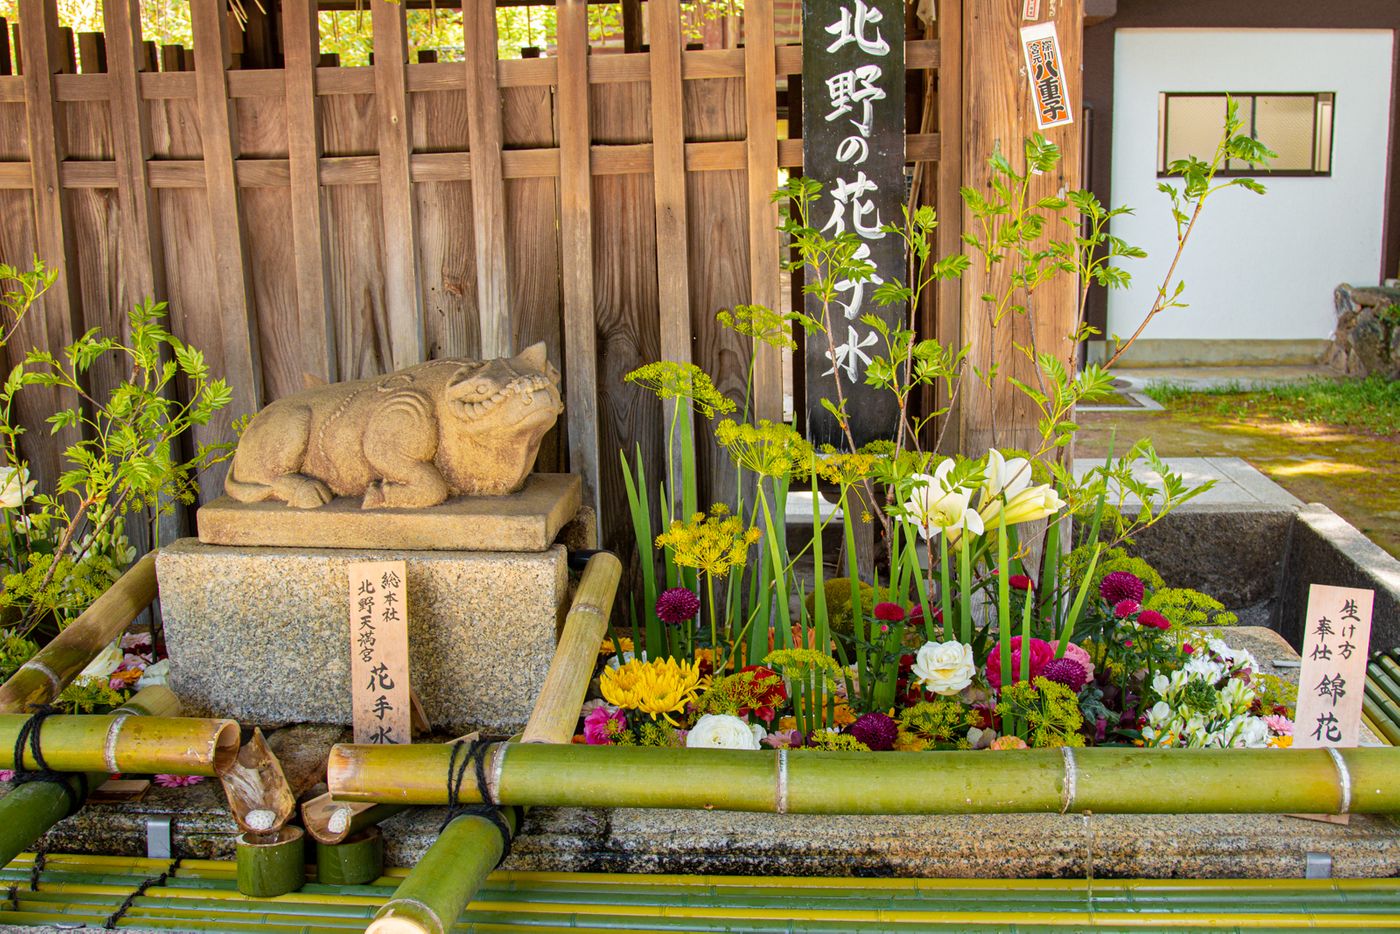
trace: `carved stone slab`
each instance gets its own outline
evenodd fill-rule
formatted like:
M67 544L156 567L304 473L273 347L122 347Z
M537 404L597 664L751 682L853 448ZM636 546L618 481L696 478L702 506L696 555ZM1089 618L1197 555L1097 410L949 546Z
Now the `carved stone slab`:
M224 496L197 510L198 537L203 544L240 546L522 552L543 552L553 544L560 530L577 514L581 504L581 479L569 474L531 474L519 492L500 496L467 496L451 498L437 506L412 510L362 508L359 497L338 497L319 509L298 509L279 502L242 503Z

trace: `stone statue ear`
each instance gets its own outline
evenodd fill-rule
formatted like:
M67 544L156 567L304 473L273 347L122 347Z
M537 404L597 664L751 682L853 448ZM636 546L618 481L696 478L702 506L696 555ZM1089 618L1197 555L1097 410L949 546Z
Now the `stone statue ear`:
M527 348L515 357L514 361L519 369L527 369L542 373L549 373L549 366L546 343L542 341L534 344Z

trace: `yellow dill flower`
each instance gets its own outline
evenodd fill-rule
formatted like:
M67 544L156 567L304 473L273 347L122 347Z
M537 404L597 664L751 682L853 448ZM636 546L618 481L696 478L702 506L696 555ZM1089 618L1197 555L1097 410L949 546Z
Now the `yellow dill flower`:
M763 664L779 671L787 681L802 681L809 675L815 673L820 677L828 689L834 690L836 686L836 677L841 671L839 664L826 653L812 648L791 648L773 651L764 657Z
M775 347L795 349L797 345L791 334L791 323L794 319L793 315L780 313L761 305L749 305L741 304L717 313L716 320L722 325L742 335L754 338Z
M711 515L696 512L687 522L676 521L655 540L656 548L670 548L676 566L697 569L713 578L723 578L733 567L742 567L746 564L748 548L760 539L761 534L755 526L745 529L741 518L727 514L729 509L718 503L711 511Z
M719 444L726 449L734 463L741 468L764 477L779 478L790 476L811 460L811 445L797 433L793 426L761 419L757 425L737 423L730 419L725 419L716 425L715 436Z
M840 452L828 445L821 456L815 459L813 466L820 478L844 487L853 485L871 476L879 458L875 454L864 451L853 453Z
M671 714L683 711L688 704L697 699L700 686L700 672L694 662L678 662L673 658L648 661L632 660L615 669L608 666L600 678L600 686L604 699L615 706L649 714L653 720L660 716L673 726L677 725Z
M652 392L663 400L681 398L688 399L702 415L712 419L715 414L734 412L738 405L718 391L708 374L695 364L661 361L642 366L624 376L625 382L636 384Z
M927 750L929 744L927 740L915 734L900 730L893 747L895 751L916 752Z

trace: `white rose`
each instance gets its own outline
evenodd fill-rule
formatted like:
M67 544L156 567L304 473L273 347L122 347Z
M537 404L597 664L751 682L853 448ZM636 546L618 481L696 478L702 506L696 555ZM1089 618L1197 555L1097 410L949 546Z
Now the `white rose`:
M926 690L941 695L955 695L971 684L976 671L971 646L954 641L941 642L927 642L919 650L911 670Z
M138 689L154 686L167 686L170 672L170 663L167 658L146 667L136 685Z
M124 653L118 641L114 641L100 653L80 672L75 680L94 679L107 680L117 669L124 659Z
M722 748L756 750L761 748L761 741L767 734L762 726L749 724L739 717L730 715L703 715L686 736L686 746L690 748Z

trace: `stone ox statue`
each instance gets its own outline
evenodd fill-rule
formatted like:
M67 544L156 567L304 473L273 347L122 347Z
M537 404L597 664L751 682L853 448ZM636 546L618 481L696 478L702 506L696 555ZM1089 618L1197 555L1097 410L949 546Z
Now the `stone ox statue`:
M232 499L250 503L274 499L302 508L320 507L336 496L362 496L363 508L421 508L434 506L455 495L500 495L518 491L534 464L541 441L562 411L558 373L548 362L544 343L535 344L515 357L484 361L436 360L376 378L324 385L278 400L257 414L239 441L224 488Z

